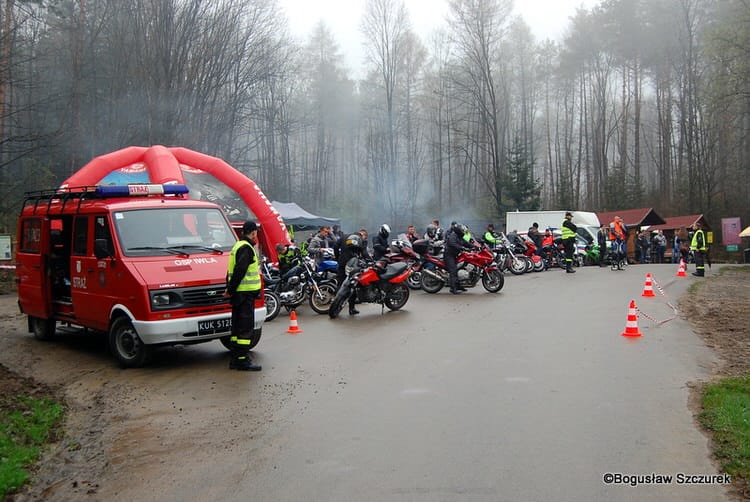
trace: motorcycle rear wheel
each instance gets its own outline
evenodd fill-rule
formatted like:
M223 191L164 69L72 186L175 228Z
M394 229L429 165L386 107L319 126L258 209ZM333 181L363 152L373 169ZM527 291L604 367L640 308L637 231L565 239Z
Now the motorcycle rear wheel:
M407 302L410 295L410 291L408 287L402 283L392 287L386 296L384 302L385 306L392 311L400 310Z
M423 274L421 283L422 285L422 289L426 292L432 294L438 293L444 286L444 282L440 280L435 278L428 274Z
M413 271L406 281L407 286L411 289L417 290L422 289L422 273L419 271Z
M504 277L503 273L498 270L491 270L482 275L482 285L487 291L492 293L496 293L500 291L504 285Z

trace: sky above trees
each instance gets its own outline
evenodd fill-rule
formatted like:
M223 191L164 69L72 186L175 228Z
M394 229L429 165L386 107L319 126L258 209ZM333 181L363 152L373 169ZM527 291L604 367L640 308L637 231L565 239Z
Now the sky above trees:
M351 69L353 76L362 77L365 71L365 55L362 45L366 43L361 31L361 22L365 7L366 0L280 0L279 4L287 19L291 34L301 40L308 38L318 22L323 21L331 31L344 56L346 65ZM516 0L513 7L513 15L519 15L527 23L538 40L549 38L560 41L569 25L570 19L578 8L591 8L602 0ZM425 41L437 30L446 26L446 19L449 14L449 5L447 0L407 0L405 4L414 31Z

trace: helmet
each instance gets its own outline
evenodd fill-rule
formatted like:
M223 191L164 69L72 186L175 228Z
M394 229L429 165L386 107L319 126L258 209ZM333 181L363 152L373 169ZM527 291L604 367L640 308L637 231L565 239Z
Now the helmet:
M410 247L410 243L407 241L396 239L391 242L390 247L390 251L393 253L398 253L403 252L403 248L406 247Z
M381 236L386 238L389 236L390 232L390 227L386 224L382 224L384 225L381 225L379 232Z
M468 230L468 228L463 224L457 224L455 227L455 229L458 233L462 235L466 233Z
M363 242L362 237L358 234L351 234L346 238L345 243L347 247L357 250L361 250L363 246Z
M425 234L430 238L434 238L436 234L437 230L437 228L432 224L431 224L427 226Z

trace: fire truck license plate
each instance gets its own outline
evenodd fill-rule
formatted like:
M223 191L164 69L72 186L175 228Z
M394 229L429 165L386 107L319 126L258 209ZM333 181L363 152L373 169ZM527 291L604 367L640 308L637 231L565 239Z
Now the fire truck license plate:
M232 323L231 318L222 318L220 319L211 320L205 321L200 321L198 324L198 335L208 335L218 333L229 332L231 331Z

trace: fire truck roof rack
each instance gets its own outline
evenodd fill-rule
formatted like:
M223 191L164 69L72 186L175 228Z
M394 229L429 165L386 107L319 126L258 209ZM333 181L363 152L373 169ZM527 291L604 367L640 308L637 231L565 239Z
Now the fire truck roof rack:
M25 192L22 209L33 203L35 214L39 207L46 205L48 215L51 210L53 202L61 202L60 214L64 212L66 204L71 201L77 201L79 211L82 200L121 197L145 197L153 195L171 195L181 197L190 192L185 184L129 184L127 185L89 186L67 187Z

